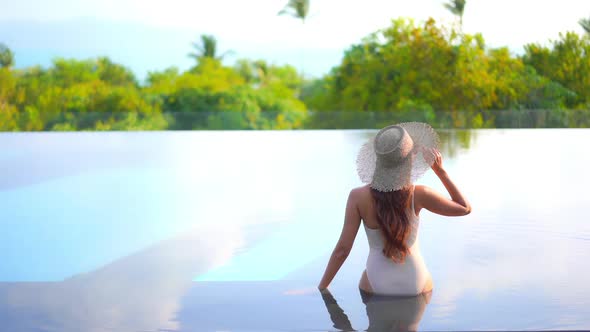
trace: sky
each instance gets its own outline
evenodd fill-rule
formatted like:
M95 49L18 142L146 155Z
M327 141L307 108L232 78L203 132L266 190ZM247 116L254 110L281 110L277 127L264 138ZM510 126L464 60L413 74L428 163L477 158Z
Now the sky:
M363 37L388 25L392 18L409 17L419 21L432 17L440 22L451 23L455 18L443 6L444 0L417 0L407 1L385 0L311 0L310 16L304 25L293 17L276 15L288 0L263 0L249 1L227 0L204 1L198 0L169 0L165 1L145 0L24 0L18 1L0 0L0 41L5 43L15 52L17 68L36 64L49 65L53 57L87 58L105 55L131 68L142 78L148 71L161 70L173 65L186 70L192 63L187 55L191 50L191 42L196 41L201 34L212 34L217 38L220 51L233 50L233 55L225 60L229 65L238 58L256 58L279 64L289 63L303 69L308 76L321 76L338 64L344 51ZM590 0L539 1L527 0L468 0L464 14L464 32L469 33L482 33L489 46L507 46L515 53L521 52L524 44L534 42L546 43L552 39L557 39L560 32L571 31L583 33L577 22L581 18L590 16Z

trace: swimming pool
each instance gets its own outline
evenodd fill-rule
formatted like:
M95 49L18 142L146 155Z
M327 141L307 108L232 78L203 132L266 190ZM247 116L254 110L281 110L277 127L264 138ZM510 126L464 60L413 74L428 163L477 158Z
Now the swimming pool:
M369 249L361 227L352 252L324 297L315 288L339 234L348 190L360 184L353 164L359 147L375 131L359 130L308 131L238 131L70 133L0 133L0 203L2 231L0 245L0 321L4 331L332 331L349 326L357 330L398 323L403 319L390 312L405 313L423 330L535 329L590 329L590 287L585 279L590 271L589 175L585 171L590 163L585 142L590 141L590 129L514 129L504 130L440 131L445 167L473 205L473 213L460 219L444 218L425 212L421 213L421 249L436 286L429 303L392 300L363 304L357 285ZM431 171L418 182L445 191Z

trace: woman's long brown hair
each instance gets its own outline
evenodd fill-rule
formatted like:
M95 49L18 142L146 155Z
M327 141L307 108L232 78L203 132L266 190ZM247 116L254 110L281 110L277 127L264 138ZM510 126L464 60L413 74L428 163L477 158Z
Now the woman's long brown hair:
M371 193L375 203L375 208L378 222L385 238L385 244L383 250L384 255L397 262L403 262L406 256L409 252L406 241L411 231L411 227L409 218L407 214L411 191L411 187L406 187L399 190L390 192L381 192L371 188Z

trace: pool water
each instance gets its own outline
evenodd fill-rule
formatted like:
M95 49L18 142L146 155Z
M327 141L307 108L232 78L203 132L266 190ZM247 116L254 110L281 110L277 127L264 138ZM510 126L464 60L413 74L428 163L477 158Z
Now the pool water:
M367 239L361 226L352 252L331 285L329 293L320 294L316 287L341 230L346 199L351 188L361 185L354 168L357 151L374 130L58 133L0 133L0 204L2 232L0 236L0 323L5 331L294 331L383 330L412 327L420 330L545 329L590 329L590 286L585 278L590 272L590 224L587 209L590 204L590 176L586 173L590 160L585 143L590 141L590 129L513 129L501 130L440 131L445 168L472 204L472 214L454 219L422 211L420 232L422 252L436 287L429 298L374 298L364 302L357 286L368 252ZM430 171L419 182L445 193L443 186Z

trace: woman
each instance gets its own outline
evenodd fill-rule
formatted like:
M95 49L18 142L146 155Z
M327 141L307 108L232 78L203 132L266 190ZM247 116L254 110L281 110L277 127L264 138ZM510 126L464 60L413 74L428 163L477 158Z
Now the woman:
M359 284L360 290L371 294L390 295L406 295L413 296L432 291L433 283L420 252L418 237L419 215L422 209L426 209L434 213L447 216L462 216L470 213L471 207L444 169L441 155L438 151L438 136L428 124L412 122L389 126L382 129L362 147L357 158L357 170L362 181L369 184L350 191L346 207L344 224L341 235L331 256L323 276L318 286L320 290L326 289L344 262L351 249L362 220L367 236L370 249L365 270L362 274ZM431 168L445 187L452 199L447 198L427 186L414 186L413 182Z

